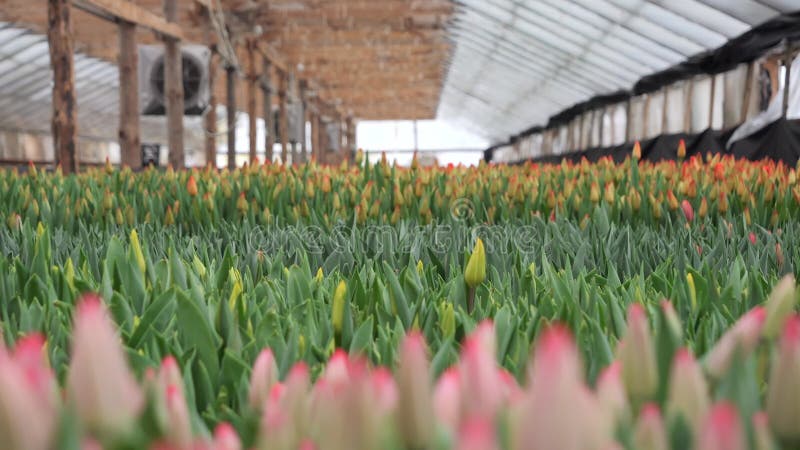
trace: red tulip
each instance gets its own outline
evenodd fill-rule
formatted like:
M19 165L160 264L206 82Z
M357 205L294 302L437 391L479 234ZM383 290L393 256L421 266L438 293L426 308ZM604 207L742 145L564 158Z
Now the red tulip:
M766 317L766 312L763 307L757 306L741 317L720 339L704 358L704 365L707 371L713 378L718 379L727 371L738 349L740 356L745 356L753 351L758 342Z
M264 405L268 397L272 387L278 380L278 368L271 349L264 349L258 356L253 367L250 380L249 403L252 408L260 411Z
M684 199L681 203L681 208L685 217L688 222L692 222L694 218L694 213L693 208L691 204L688 200Z
M398 426L401 437L408 447L415 448L427 448L432 445L435 429L429 370L429 364L425 345L422 335L417 332L411 332L405 338L401 346L398 366L396 374L399 395L397 413Z
M724 402L718 404L713 407L707 417L701 430L697 435L695 448L705 450L744 450L748 449L747 440L740 420L739 413L733 404Z

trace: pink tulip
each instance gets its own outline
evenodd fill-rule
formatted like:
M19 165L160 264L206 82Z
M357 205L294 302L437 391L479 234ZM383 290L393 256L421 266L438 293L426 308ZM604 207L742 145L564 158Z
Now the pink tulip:
M768 416L766 412L760 411L753 415L752 419L754 440L754 450L771 450L775 448L774 442L770 428Z
M667 411L670 417L682 416L695 431L699 429L710 407L710 400L708 387L699 365L690 352L683 347L677 351L673 359L667 403Z
M45 374L35 373L31 376L31 371L35 366L29 366L27 350L23 350L13 358L8 353L4 345L0 342L0 448L12 450L45 450L51 448L55 429L56 411L46 393L46 385L55 382L52 378L49 383L41 377ZM23 343L23 347L27 347L33 340L27 344Z
M694 213L693 208L690 202L689 201L684 199L681 203L681 208L687 221L692 222L694 218Z
M650 403L643 406L636 424L634 434L634 442L635 448L651 450L669 450L667 435L661 413L657 405Z
M756 235L752 232L751 231L748 235L748 238L751 243L751 244L755 245L757 241Z
M394 379L391 373L388 369L382 367L374 370L371 377L372 385L371 401L373 402L379 414L387 414L391 412L396 408L398 401L398 389Z
M440 377L436 384L433 400L433 405L435 414L439 422L452 432L458 429L460 421L461 407L460 403L461 389L459 373L457 368L448 368Z
M746 356L752 352L757 344L766 318L766 312L763 307L757 306L741 317L720 339L705 357L704 363L707 373L717 380L728 370L738 348L742 356Z
M84 296L77 307L72 342L72 361L67 380L67 397L74 407L80 419L91 432L106 435L116 435L123 434L130 430L143 405L143 396L128 367L123 348L104 306L98 296L92 294Z
M397 413L397 423L400 436L406 446L413 448L427 448L431 446L434 438L435 425L432 401L429 365L425 344L422 335L417 332L410 332L405 338L400 349L399 360L396 375L399 395Z
M259 354L254 364L250 380L250 387L248 399L250 407L258 411L261 409L265 402L273 385L278 381L278 367L272 352L270 349L264 349Z
M499 449L495 433L493 420L482 416L481 417L467 418L459 429L457 441L455 448L457 450L495 450Z
M778 347L778 352L773 364L768 385L766 401L766 409L769 419L769 423L776 437L783 442L800 442L800 316L792 315L785 323Z
M580 358L569 331L561 326L553 326L543 332L537 343L530 372L532 381L524 401L519 404L512 417L512 448L516 450L528 450L549 449L572 450L601 447L610 441L610 431L606 427L608 421L604 419L598 402L583 382Z
M236 431L229 423L225 422L218 424L214 431L214 450L241 450L242 446L241 442Z
M292 422L291 411L286 407L287 389L285 385L281 383L275 383L272 387L264 406L259 431L259 448L266 448L278 450L292 450L298 446L298 434Z
M619 358L622 368L622 380L629 398L634 405L643 403L653 398L658 388L658 375L655 350L646 314L643 306L637 303L632 303L629 308L628 315L628 328L625 335L619 344Z
M183 380L176 359L170 355L163 359L158 374L160 385L165 392L171 386L178 390L181 396L184 396L183 385Z
M733 404L723 402L713 406L704 422L704 424L697 436L695 448L705 450L743 450L747 449L747 442L737 409Z
M165 402L167 414L167 441L177 448L183 449L190 448L192 441L191 423L187 406L181 390L178 386L172 385L167 387L165 396L166 402Z
M630 412L627 398L621 376L621 367L620 362L616 361L601 372L598 377L596 389L597 393L597 397L603 410L609 415L610 420L614 421L623 420L629 416Z
M499 410L504 402L502 385L498 373L495 352L495 339L494 330L491 322L485 321L471 335L467 337L462 347L460 366L461 404L462 415L467 416L483 415L488 418L493 418Z

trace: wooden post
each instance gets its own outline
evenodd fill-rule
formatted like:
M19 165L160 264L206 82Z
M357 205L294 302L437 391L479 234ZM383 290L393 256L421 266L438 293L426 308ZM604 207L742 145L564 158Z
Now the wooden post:
M663 95L662 111L661 134L665 134L667 132L668 124L668 100L669 92L666 86L662 89Z
M788 109L790 90L791 70L793 55L793 49L791 45L787 42L784 58L785 71L784 76L784 91L783 95L782 116L784 118L786 118Z
M746 73L745 90L744 89L743 101L740 114L740 123L744 123L747 119L749 109L749 105L751 98L753 85L754 71L756 62L749 62Z
M311 119L311 123L312 157L319 163L321 163L320 138L320 119L319 115L318 106L315 105L315 108L312 114Z
M649 114L650 98L651 98L650 94L644 94L643 112L642 116L643 128L641 139L646 139L650 137L648 133L649 126L648 121L649 123Z
M52 105L53 111L51 129L56 160L64 173L72 173L77 171L78 166L76 157L77 113L73 51L73 36L71 20L71 0L48 0L48 39L51 65L53 73Z
M632 128L631 123L632 105L633 97L628 97L626 104L626 113L625 136L625 143L630 142L632 138Z
M266 132L265 133L265 160L272 164L273 156L273 150L275 142L275 127L274 116L272 112L272 95L273 89L271 83L271 64L268 58L262 58L263 62L262 71L262 85L263 107Z
M169 161L173 168L178 169L185 167L183 139L184 96L182 74L182 59L179 40L165 36L164 75L164 89L166 100L166 110L168 133ZM165 19L170 22L177 22L177 0L164 0L163 5Z
M249 160L251 163L256 159L257 155L257 78L255 42L251 40L248 41L247 50L249 66L248 85L248 97L247 101L249 121Z
M713 123L715 106L716 86L716 73L711 76L711 90L709 112L709 124L708 128L713 130Z
M280 140L282 153L280 158L281 162L285 164L289 162L288 128L287 92L288 88L288 82L286 74L281 74L280 78L279 99L279 122Z
M138 54L136 46L136 25L130 22L120 21L118 26L119 40L119 53L118 60L120 104L119 129L118 135L121 154L121 161L123 166L127 166L134 170L142 167L142 151L140 143L140 130L138 88Z
M685 87L684 98L684 120L683 129L684 133L692 133L692 128L693 102L692 104L694 85L694 80L695 79L691 78L686 81Z
M303 80L300 83L300 92L301 112L300 116L301 120L300 151L300 162L305 163L308 158L308 145L306 137L306 127L308 112L307 87L307 82Z
M327 128L327 121L321 114L318 118L319 127L318 134L319 148L318 157L320 158L320 162L325 163L329 163L328 158L329 150Z
M348 152L351 156L351 158L354 157L356 150L357 152L355 123L352 116L348 116L346 120L348 150Z
M215 169L217 166L217 149L216 145L217 135L217 117L216 110L217 102L215 86L216 82L217 62L217 53L212 51L209 63L209 83L210 93L208 110L205 116L205 142L206 164L211 164Z
M228 165L228 169L232 170L236 168L236 123L237 113L235 84L236 78L236 68L232 66L227 66L226 71L227 104L226 107L227 125Z

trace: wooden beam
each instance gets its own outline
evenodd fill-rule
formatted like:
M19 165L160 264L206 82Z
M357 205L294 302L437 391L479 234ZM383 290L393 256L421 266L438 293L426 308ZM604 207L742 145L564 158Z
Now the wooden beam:
M236 152L236 119L237 115L236 98L236 69L232 66L227 66L226 71L227 99L226 112L227 123L228 169L233 170L236 166L235 156Z
M120 51L118 60L120 104L119 129L119 140L122 165L135 169L141 168L143 163L140 139L140 129L138 87L138 53L136 45L136 24L120 20L118 28Z
M288 92L288 82L286 74L281 74L280 77L279 100L279 121L280 139L282 152L280 159L282 163L286 164L289 160L288 123L288 111L287 106Z
M692 102L694 90L694 78L690 78L685 82L684 89L684 115L683 132L689 134L692 132L692 127L693 113Z
M216 91L214 88L217 75L217 65L218 57L216 52L212 52L209 61L209 85L211 85L208 109L205 116L205 142L206 164L216 168L217 166L217 117L216 111L217 101Z
M71 0L48 0L48 38L51 66L53 73L52 106L53 111L51 128L56 159L65 174L76 172L78 166L76 158L77 115L76 104L74 63L73 52L73 34L71 20Z
M785 66L784 79L784 88L782 108L782 117L786 119L789 103L790 85L791 75L791 71L794 55L793 47L787 42L783 61Z
M708 128L713 130L714 119L714 115L716 95L716 81L717 77L716 74L711 74L711 87L709 107L709 121Z
M261 84L263 100L263 112L266 126L265 141L265 160L271 163L273 159L273 150L275 142L275 126L274 115L272 111L272 93L273 89L271 85L271 62L266 58L262 58L262 84Z
M257 73L255 44L252 40L247 43L248 67L248 80L247 107L249 119L249 160L251 163L257 158L257 101L257 83L258 77Z
M285 74L290 71L289 65L284 58L277 53L272 47L260 41L259 42L258 49L264 58L268 59L276 69Z
M85 11L105 18L118 19L150 29L164 36L177 40L183 40L184 36L181 27L175 21L175 19L163 18L152 12L127 0L75 0L75 6Z
M741 107L740 116L740 123L747 121L747 117L751 100L751 93L753 89L753 81L755 69L756 62L749 62L747 68L746 75L745 88L743 96L743 102Z
M165 48L164 63L164 89L166 100L166 108L169 156L169 162L175 170L185 167L185 160L183 142L183 134L184 96L182 74L182 57L180 47L180 41L172 37L164 37ZM177 0L163 0L164 15L167 20L174 23L177 19Z
M307 86L307 82L300 80L300 87L301 117L302 124L301 126L300 147L300 162L304 164L307 160L308 154L308 144L306 138L306 124L308 120L308 109Z

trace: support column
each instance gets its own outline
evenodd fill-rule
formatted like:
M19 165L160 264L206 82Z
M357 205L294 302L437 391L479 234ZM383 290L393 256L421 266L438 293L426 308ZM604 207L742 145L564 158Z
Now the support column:
M140 130L138 84L138 54L136 46L136 24L120 20L118 27L119 41L119 54L118 59L120 103L118 136L121 154L121 162L123 166L127 166L134 170L142 168L142 151L140 141Z
M169 161L173 168L178 169L185 167L183 139L184 96L182 74L182 60L179 41L165 36L164 77L164 89L166 100L166 110L168 133ZM165 19L170 22L177 22L177 0L164 0L163 6Z
M280 74L279 103L279 122L280 140L282 152L280 160L283 164L289 163L289 156L290 152L288 140L288 118L287 99L288 81L286 78L286 74Z
M56 161L61 166L63 173L68 174L77 171L76 144L77 129L76 124L77 115L73 50L73 36L71 20L71 0L48 0L48 39L51 65L53 72L52 107L53 111L51 128Z
M305 163L308 158L308 153L306 134L306 128L308 112L307 97L307 83L304 81L300 81L300 102L301 112L300 116L301 124L300 147L300 154L299 163Z
M786 43L786 48L784 56L784 63L785 67L784 78L784 89L782 109L782 117L786 118L788 109L789 101L791 73L791 69L793 60L793 47L788 43Z
M231 171L236 168L236 121L237 113L235 84L236 78L236 69L232 65L226 68L226 80L227 100L226 111L227 125L228 167Z
M257 92L257 77L255 43L253 40L248 42L247 48L249 68L248 83L248 100L247 100L249 120L249 160L251 164L257 157Z
M348 151L351 155L350 158L354 158L356 151L357 153L356 133L355 122L352 116L348 116L346 120Z
M211 164L212 168L217 168L217 149L216 145L217 131L217 117L216 110L217 102L215 86L216 85L217 57L216 52L212 51L209 63L209 81L210 93L208 110L205 116L205 143L206 165Z
M273 89L271 85L271 63L267 58L263 58L262 75L262 84L261 82L263 101L263 111L266 125L265 140L265 160L272 164L273 158L273 149L275 141L275 127L274 116L272 112L272 93Z

